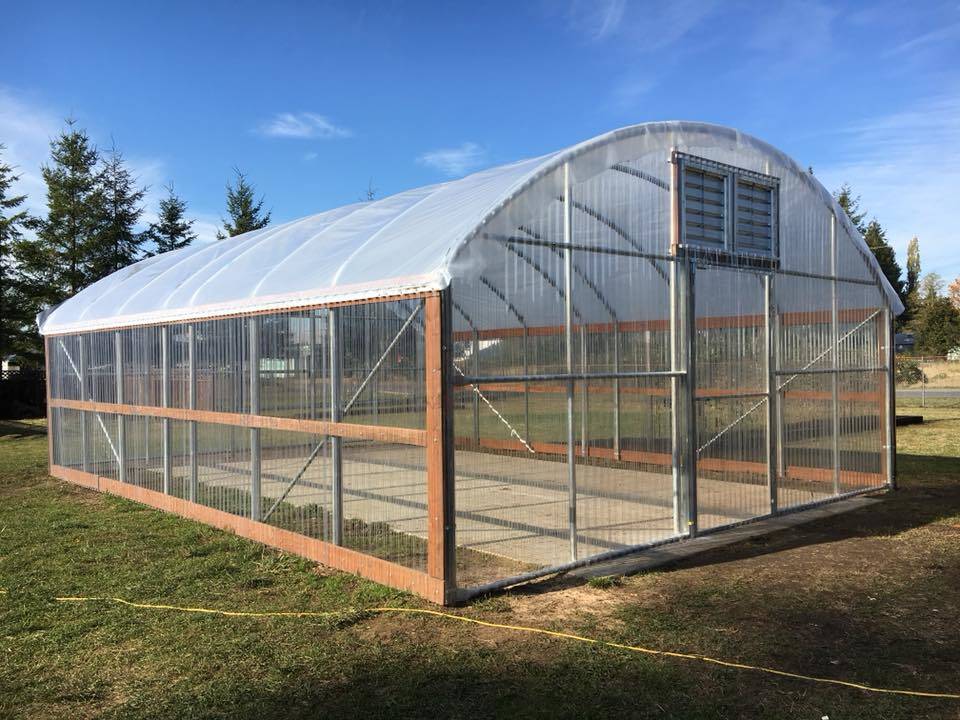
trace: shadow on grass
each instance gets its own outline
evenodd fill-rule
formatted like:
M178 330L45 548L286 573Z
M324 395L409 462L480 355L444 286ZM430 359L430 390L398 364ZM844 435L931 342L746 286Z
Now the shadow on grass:
M0 438L19 439L33 436L46 435L47 430L44 420L36 419L38 420L0 420Z

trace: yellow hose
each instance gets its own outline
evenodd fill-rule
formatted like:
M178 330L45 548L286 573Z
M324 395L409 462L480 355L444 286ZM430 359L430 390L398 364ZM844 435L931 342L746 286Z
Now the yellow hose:
M235 611L210 608L132 602L121 598L105 597L64 596L53 598L57 602L70 603L109 602L137 609L162 610L232 617L263 618L314 618L345 617L352 614L375 613L379 614L394 613L436 617L485 627L546 636L650 655L697 661L734 669L747 670L823 684L843 686L867 692L917 697L960 700L960 693L931 692L875 687L850 681L806 675L760 666L718 659L703 655L655 649L597 639L565 632L533 627L492 622L437 610L401 607L375 607L348 611L326 612L298 611ZM7 594L6 590L0 589L0 594Z

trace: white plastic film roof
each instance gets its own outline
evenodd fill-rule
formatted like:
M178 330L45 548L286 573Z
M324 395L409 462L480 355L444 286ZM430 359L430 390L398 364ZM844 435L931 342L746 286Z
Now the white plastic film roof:
M274 309L279 310L340 301L390 296L445 288L451 281L452 263L461 249L500 213L528 194L524 206L548 202L557 195L548 178L567 162L577 183L619 163L657 152L689 148L706 155L704 148L718 147L727 161L743 156L743 167L754 167L762 157L762 171L780 176L786 173L819 207L819 212L833 211L857 245L866 267L884 291L895 314L903 310L897 295L885 280L874 257L827 190L787 156L763 142L728 128L694 122L657 122L623 128L551 154L485 170L451 182L409 190L380 200L357 203L209 244L199 244L137 262L93 284L39 318L42 334L58 334L163 322L171 322ZM781 246L791 242L786 228L781 234Z

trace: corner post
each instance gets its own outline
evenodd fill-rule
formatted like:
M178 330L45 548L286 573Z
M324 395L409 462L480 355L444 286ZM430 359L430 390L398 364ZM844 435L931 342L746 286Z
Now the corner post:
M248 317L249 369L250 415L258 415L260 411L260 385L259 381L260 357L259 316ZM251 473L250 496L251 501L250 512L251 520L259 521L261 517L262 504L261 499L261 437L259 428L250 428L250 467Z
M897 490L896 467L896 405L895 382L895 349L894 318L887 303L883 312L883 353L887 370L885 386L886 393L885 446L884 450L885 454L888 487L892 490Z
M86 346L87 336L83 334L78 334L79 353L79 395L81 400L85 401L89 400L87 393L87 355ZM87 411L80 411L81 423L80 422L81 437L81 466L84 472L90 472L87 424Z
M570 553L571 561L577 561L577 495L575 453L574 406L575 382L573 378L574 367L573 354L573 308L572 303L573 281L573 267L572 246L573 238L572 215L572 182L569 163L563 165L563 208L564 260L565 350L566 371L568 376L566 397L567 429L568 499L568 522Z
M428 525L428 544L427 571L430 576L443 581L445 600L452 601L456 588L455 483L454 458L453 398L453 346L450 289L424 298L425 308L424 356L426 392L426 446Z
M334 306L328 309L328 335L330 378L330 422L339 424L342 420L341 388L342 370L340 340L341 329L340 324L340 310ZM342 457L342 438L338 436L329 436L332 479L331 513L332 517L332 543L339 546L343 544L343 490Z

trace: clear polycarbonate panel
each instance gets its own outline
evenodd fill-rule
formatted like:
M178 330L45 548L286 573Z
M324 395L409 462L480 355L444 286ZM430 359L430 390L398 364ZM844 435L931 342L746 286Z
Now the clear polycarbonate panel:
M583 557L666 539L677 535L670 447L670 422L669 379L621 380L619 408L614 401L613 380L580 382L576 384L574 425L576 433L575 471L577 492L577 556ZM617 424L620 430L619 448L614 444L614 429Z
M283 431L263 430L260 435L261 447L261 488L262 506L261 519L265 522L310 537L326 541L332 541L332 490L329 460L330 448L329 439L323 436Z
M250 429L206 423L197 423L198 448L197 452L198 478L197 502L218 510L246 517L250 517L251 479L250 446Z
M848 283L838 283L838 311L839 325L838 366L843 369L856 368L876 368L885 366L887 361L881 348L885 335L882 297L877 287Z
M158 492L162 492L164 488L163 437L163 421L159 418L144 416L124 416L125 482Z
M162 406L162 384L163 372L161 326L144 326L120 330L122 347L121 351L123 368L123 399L126 404L145 406Z
M190 325L186 324L171 325L168 330L170 347L170 373L169 406L179 408L190 408L190 369L189 365Z
M171 474L169 484L169 491L171 495L184 499L192 499L192 456L190 442L190 430L191 422L170 420L170 438L169 445Z
M698 526L703 529L727 525L765 514L770 510L766 397L767 371L765 278L763 274L741 269L701 268L696 271L696 421Z
M249 336L249 318L237 317L195 323L195 348L197 409L222 412L243 413L249 411L250 389Z
M83 470L83 435L84 415L82 411L62 408L51 408L51 418L50 441L52 445L52 459L54 464L78 470Z
M779 366L783 370L830 369L833 363L832 295L834 283L829 280L780 275L776 279L776 303L778 315Z
M424 357L424 324L423 301L419 299L351 305L339 308L341 368L341 401L344 408L343 421L363 424L418 428L424 427L426 407Z
M886 455L884 450L886 442L885 387L887 380L885 371L868 373L846 373L841 375L839 386L840 408L839 424L840 478L840 491L846 492L883 486L887 481Z
M468 586L508 577L536 568L565 562L570 559L569 512L566 453L567 391L563 383L530 382L529 433L523 433L523 401L515 392L501 393L484 386L459 388L455 394L455 472L457 567L458 585ZM475 398L481 398L479 443L472 435Z
M115 402L117 386L116 377L116 334L112 331L83 334L86 378L85 386L87 395L84 399L98 402L111 403Z
M427 489L425 450L421 447L370 441L344 439L343 444L343 543L345 547L417 570L426 570L428 537Z
M700 399L696 402L697 418L697 504L699 529L708 529L740 522L770 513L769 475L767 460L767 402L765 398L736 398L712 397Z
M329 391L329 378L327 370L329 364L327 310L311 310L307 311L261 315L254 320L258 323L259 351L258 379L259 383L259 414L304 419L328 418L327 398Z
M119 475L119 464L120 458L116 416L111 414L92 412L84 412L84 420L86 424L87 452L87 471L102 477L117 479Z
M780 462L781 474L778 481L778 508L783 509L826 499L834 494L833 411L832 377L828 374L807 374L782 379L782 384L790 381L781 392L780 409Z
M50 376L49 380L51 397L57 399L80 400L80 369L81 365L80 358L80 335L65 335L49 338L48 347L50 367Z

